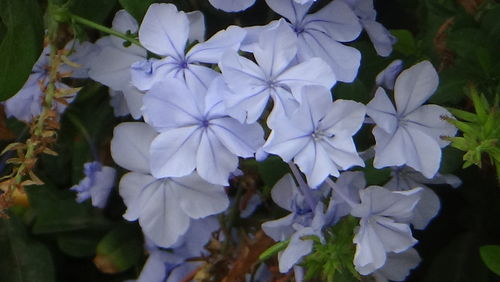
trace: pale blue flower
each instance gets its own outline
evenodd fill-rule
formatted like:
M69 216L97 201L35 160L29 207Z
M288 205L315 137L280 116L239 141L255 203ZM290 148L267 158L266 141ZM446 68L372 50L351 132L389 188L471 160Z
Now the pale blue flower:
M378 186L370 186L360 192L361 203L352 207L351 215L360 218L360 227L356 232L353 241L356 245L356 251L354 259L354 264L357 271L363 275L367 275L382 267L386 261L386 253L390 252L401 253L416 244L417 240L413 238L409 224L407 222L412 215L414 209L420 198L422 188L416 188L406 191L393 192Z
M386 262L383 267L379 269L372 274L376 282L401 281L405 281L411 270L417 267L420 263L421 259L418 253L414 248L412 248L400 253L395 253L391 252L387 254Z
M377 53L381 56L385 57L389 56L392 51L392 46L397 40L384 26L376 21L376 15L377 13L373 6L373 0L341 0L350 6L354 12L358 17L361 24L367 33L374 46Z
M314 210L307 204L304 198L300 193L291 175L287 174L275 184L271 192L272 199L279 206L291 212L289 215L277 220L269 221L262 224L262 228L265 233L276 241L283 241L291 239L286 249L278 255L280 272L285 273L289 271L292 267L300 261L302 257L310 253L313 247L313 241L301 239L303 236L314 235L324 240L321 230L325 224L325 217L329 216L325 214L323 204L319 200L323 199L329 192L329 188L315 190L311 191L314 197L318 202Z
M89 74L90 78L107 86L114 91L120 91L123 95L129 112L134 119L139 119L142 114L140 110L142 106L142 98L143 94L131 84L130 66L134 63L145 59L148 53L145 49L133 44L126 47L124 40L114 36L108 36L100 39L95 43L100 47L100 51L90 60L90 69ZM138 25L135 19L124 10L120 10L116 14L113 20L112 28L123 33L137 33Z
M304 85L321 85L329 89L336 83L335 76L326 63L318 58L311 58L299 64L294 63L297 49L297 38L285 22L280 21L260 33L258 44L251 49L257 64L247 58L240 56L235 52L228 52L223 56L219 65L222 71L224 79L233 93L226 96L225 103L228 113L241 122L253 123L258 119L264 110L270 97L274 100L273 114L281 115L284 111L291 115L301 101L300 90Z
M357 102L345 100L337 100L332 104L331 94L327 89L317 86L311 86L302 88L302 103L292 117L280 116L275 118L272 122L268 122L272 131L263 148L267 152L279 155L285 162L294 161L306 176L308 184L313 188L318 186L326 179L328 175L339 176L339 170L345 170L353 166L364 166L364 162L358 155L352 137L360 128L365 118L365 106Z
M425 185L423 184L448 184L455 188L461 185L461 180L457 177L453 175L443 175L437 174L431 179L426 178L420 173L406 166L403 167L395 167L391 173L392 177L384 186L386 188L393 191L402 191L409 190L416 187L420 187L423 188L421 199L415 208L414 213L409 222L415 227L413 228L422 230L425 229L430 220L436 216L440 209L440 202L439 198L434 191Z
M298 48L297 55L299 63L313 57L318 57L324 60L330 67L339 81L350 82L355 79L360 64L361 54L357 49L344 45L340 42L348 42L357 38L361 31L361 26L356 16L347 4L341 1L332 1L314 14L306 14L313 2L311 1L302 1L300 2L308 2L302 5L293 0L265 0L269 7L277 13L288 19L290 23L289 28L293 30L298 40Z
M94 207L104 208L107 202L108 197L114 185L116 175L116 171L113 167L104 166L99 162L95 161L93 162L88 162L84 164L84 170L85 178L81 180L79 184L70 188L70 190L77 192L77 197L76 201L80 203L90 198Z
M155 246L146 246L150 254L142 270L137 282L160 282L171 281L173 282L180 281L195 269L199 267L202 262L188 261L191 258L198 258L210 254L204 248L210 239L213 232L220 228L216 216L211 216L203 219L192 220L188 231L182 236L177 244L166 251L160 249Z
M44 90L47 86L49 81L49 64L50 48L46 47L35 64L30 75L22 88L13 96L5 101L5 111L7 117L13 117L26 122L30 122L35 117L41 114L44 94ZM67 59L81 65L77 68L64 64L57 70L61 77L87 78L88 67L84 60L93 55L94 49L94 45L88 42L82 43L71 41L65 47L66 50L71 52ZM63 98L64 102L60 101L54 101L52 108L60 114L64 112L68 104L74 100L77 92ZM56 89L69 89L70 87L60 81L56 81L55 85Z
M114 136L111 142L111 154L117 164L131 171L123 176L120 182L119 191L127 208L124 218L130 221L138 219L144 233L158 246L166 248L174 246L180 242L180 238L188 231L191 219L199 219L222 212L228 207L229 202L223 186L211 184L205 181L195 173L179 178L155 178L150 173L150 159L149 152L150 144L158 134L148 124L136 122L138 123L124 123L117 126L114 131Z
M161 133L153 140L150 151L151 157L151 172L156 178L185 176L192 173L195 169L202 178L214 184L228 185L228 179L231 173L237 169L238 163L238 157L253 157L256 151L264 142L264 132L259 124L242 124L225 113L223 99L221 93L226 92L223 80L218 78L213 81L208 90L196 92L188 88L184 83L174 79L167 79L156 84L148 91L144 99L144 106L143 111L146 122Z
M166 58L138 62L132 66L132 84L142 91L148 90L156 83L166 78L178 78L194 89L202 88L206 89L218 73L210 68L199 63L218 63L223 53L229 50L237 51L245 35L245 30L236 26L231 26L224 30L219 32L207 41L196 44L187 51L186 46L190 38L190 19L183 11L178 11L174 4L152 4L146 14L139 30L139 40L144 47L153 53Z
M214 7L218 9L222 10L226 12L237 12L245 10L251 6L255 3L255 0L209 0L210 4Z
M334 224L340 220L343 217L350 214L353 206L360 203L360 190L366 188L366 181L363 172L357 171L347 171L340 174L335 183L333 181L327 180L326 184L332 188L332 196L329 204L327 213L330 217L325 220L329 223Z
M389 64L385 69L376 76L376 85L384 87L384 88L389 90L393 90L396 78L402 70L403 68L403 64L402 60L395 60Z
M398 77L395 84L394 94L396 109L384 90L380 86L376 91L375 96L367 106L367 114L373 119L377 126L372 130L376 140L374 166L378 168L390 166L400 166L405 164L420 172L427 178L433 178L439 169L441 158L441 148L446 146L449 142L442 139L441 136L454 136L457 130L454 126L444 120L443 116L451 117L450 113L444 108L436 105L422 105L433 93L438 85L438 75L430 62L423 61L402 72Z

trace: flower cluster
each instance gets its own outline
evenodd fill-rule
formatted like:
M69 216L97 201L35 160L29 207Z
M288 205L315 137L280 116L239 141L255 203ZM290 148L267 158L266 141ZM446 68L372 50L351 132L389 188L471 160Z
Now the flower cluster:
M172 4L152 4L140 24L123 9L113 19L113 29L124 34L137 35L139 44L132 44L112 35L98 39L87 59L90 78L109 87L116 116L131 115L136 121L122 123L115 127L111 147L111 154L115 163L128 171L119 180L119 194L126 205L125 220L139 222L147 242L148 259L138 281L179 281L200 265L192 259L208 254L203 247L220 227L216 215L225 212L232 203L227 191L231 178L239 174L241 159L254 158L262 162L270 154L278 156L289 165L292 174L286 174L271 190L272 201L290 213L282 218L264 222L262 229L271 239L288 243L278 254L280 272L285 273L294 268L297 280L301 280L303 258L314 251L314 243L325 244L325 232L346 217L356 218L359 223L352 239L355 249L353 264L359 275L373 275L379 280L402 280L421 261L413 246L417 243L410 228L423 229L438 212L440 205L438 197L426 184L446 183L456 187L461 182L453 176L439 175L441 149L450 143L440 137L456 135L456 128L445 121L452 114L438 105L423 105L438 87L438 75L430 62L423 61L402 71L403 64L400 60L393 63L376 78L378 87L372 100L366 105L352 100L336 99L332 89L338 81L348 83L356 79L361 60L361 52L346 44L358 38L364 28L380 57L391 54L394 38L377 20L372 0L336 0L310 12L316 1L298 0L266 0L267 4L280 18L265 25L248 27L230 26L205 39L204 15L198 11L185 13ZM86 179L71 189L78 192L78 202L92 197L93 206L104 207L116 171L97 162L85 164ZM375 168L393 168L392 178L382 186L367 186L363 172L347 170L364 167L371 157ZM363 127L373 126L373 156L358 153L353 137ZM229 12L241 11L251 6L256 1L209 0L214 7ZM17 96L7 103L8 113L22 119L36 114L36 110L27 111L14 105ZM40 61L22 94L34 87L43 73ZM393 100L385 91L392 91Z

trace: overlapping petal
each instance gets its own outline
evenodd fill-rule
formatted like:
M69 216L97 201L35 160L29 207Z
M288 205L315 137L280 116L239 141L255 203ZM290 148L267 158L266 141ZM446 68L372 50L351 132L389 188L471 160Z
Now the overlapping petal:
M255 3L255 0L209 0L210 4L214 7L218 9L222 10L226 12L237 12L245 10L251 6Z
M185 13L177 10L176 6L172 4L152 4L148 9L139 30L139 38L142 45L149 50L159 55L166 56L171 56L176 58L180 58L184 57L184 50L189 34L189 20Z

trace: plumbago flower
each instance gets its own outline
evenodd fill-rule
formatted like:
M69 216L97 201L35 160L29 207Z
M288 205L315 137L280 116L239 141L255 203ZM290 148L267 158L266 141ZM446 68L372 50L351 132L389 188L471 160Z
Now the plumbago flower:
M151 159L151 172L156 178L185 176L192 173L195 169L202 178L214 184L228 185L228 180L230 173L236 170L238 165L238 156L246 158L253 157L256 151L264 142L264 131L258 123L250 124L242 124L225 113L222 93L226 92L224 83L220 77L213 81L207 91L200 92L191 90L183 83L174 79L167 79L154 85L147 93L144 99L144 119L160 133L152 142L150 151Z
M218 9L222 10L226 12L237 12L245 10L251 6L255 3L255 0L209 0L210 4L214 7Z
M100 39L95 44L100 47L100 51L91 59L89 75L90 78L107 86L118 94L115 95L122 95L126 103L127 109L126 114L130 113L134 119L139 119L142 115L140 109L142 106L142 98L143 94L131 84L130 66L134 63L145 59L147 55L147 51L145 49L133 44L126 45L124 40L114 36L108 36ZM138 25L135 19L124 10L120 10L116 14L113 20L112 26L114 30L124 33L137 33ZM123 114L123 108L118 113Z
M225 104L230 115L242 122L253 123L258 119L264 110L270 97L274 100L274 106L273 113L285 111L289 114L293 112L301 101L300 88L306 85L321 85L329 89L336 83L335 76L326 63L318 58L311 58L299 64L294 63L297 50L297 38L285 22L281 21L259 33L259 42L253 46L253 54L257 64L246 58L238 56L236 52L227 52L221 59L219 65L225 81L233 93L228 94L225 98Z
M376 21L376 17L377 13L373 6L373 0L341 0L350 6L358 18L361 24L367 33L374 46L375 49L378 55L385 57L389 56L392 51L392 46L397 40L384 26Z
M142 270L137 282L172 282L181 281L202 264L202 261L187 261L191 258L198 258L208 254L204 247L210 239L213 232L220 228L216 216L210 216L202 219L192 220L188 231L179 239L177 243L166 251L158 248L146 240L146 248L149 252L149 256Z
M417 267L420 263L421 259L418 253L414 248L412 248L400 253L388 253L387 256L386 262L383 267L377 270L373 274L373 278L374 276L376 282L400 281L404 281L409 274L411 270Z
M94 207L103 208L105 207L110 192L114 185L116 174L116 170L113 168L108 166L104 166L99 162L96 161L92 162L84 163L84 170L85 178L81 180L79 184L70 188L70 190L77 192L77 197L76 201L80 203L90 198Z
M186 52L186 45L189 39L190 27L190 18L183 12L178 10L174 4L153 4L149 7L139 30L139 40L144 47L153 53L166 58L160 59L152 59L135 63L132 67L132 84L144 91L150 89L155 83L167 78L176 78L182 80L190 87L206 89L218 73L210 68L199 64L208 63L213 64L218 63L222 54L229 50L237 51L245 35L245 31L240 27L232 26L216 34L207 41L194 45Z
M275 220L266 222L262 224L262 228L265 233L276 241L283 241L291 239L286 249L278 255L280 273L287 273L293 266L299 262L302 257L310 253L313 248L313 241L309 240L303 239L304 236L313 235L318 237L323 241L324 239L321 231L325 223L325 218L329 216L325 214L323 205L320 200L326 197L329 192L328 188L311 191L313 198L317 202L316 207L310 207L303 195L299 192L298 188L290 174L286 174L283 178L278 181L271 191L271 195L273 200L278 206L291 212L288 216Z
M377 86L381 86L388 90L393 90L396 78L402 70L403 68L403 62L400 60L395 60L389 64L385 69L376 76L376 84Z
M44 96L44 91L47 86L49 79L49 60L50 48L46 47L33 67L32 71L23 87L13 96L5 101L5 110L7 117L13 116L18 119L27 122L31 122L32 118L40 115L42 111L42 100ZM70 41L65 47L65 51L72 52L68 57L68 60L81 66L78 68L64 64L58 69L59 77L87 78L88 67L84 59L93 55L94 49L93 44L87 42L81 43ZM72 102L75 96L78 91L71 91L72 94L56 100L53 106L56 111L60 114L64 112L68 104ZM55 84L56 89L61 91L70 90L70 87L58 80Z
M406 166L402 167L394 167L392 173L392 178L383 186L386 188L393 191L402 191L409 190L416 187L422 187L421 199L415 208L413 215L410 221L414 228L422 230L426 227L430 220L436 216L440 208L440 202L439 198L434 191L425 185L423 184L448 184L455 188L461 185L461 180L457 177L453 175L443 175L437 174L431 179L426 178L420 173Z
M338 100L333 103L330 92L326 88L317 86L309 86L302 89L302 102L297 111L290 117L281 115L268 123L272 131L263 148L267 152L279 155L285 162L294 161L306 176L308 184L312 187L316 187L324 181L328 175L339 176L339 170L344 170L356 165L364 167L364 163L357 153L352 137L359 129L364 121L365 113L365 106L354 101Z
M347 171L340 174L335 183L327 179L326 184L332 188L332 196L328 208L331 212L327 213L332 217L328 219L328 222L336 223L343 217L350 214L353 206L360 203L360 191L366 187L366 181L363 172L357 171L353 172Z
M342 44L339 42L348 42L357 38L361 31L361 26L356 16L350 8L344 2L338 1L333 1L314 14L306 14L314 1L273 0L265 0L270 8L287 19L290 23L286 26L292 30L297 38L298 45L297 56L300 63L312 57L318 57L324 60L328 64L335 74L337 79L344 82L352 82L356 76L360 64L361 54L357 49Z
M376 92L374 97L367 106L367 113L375 122L377 126L372 130L376 140L374 166L378 168L389 166L400 166L405 164L420 172L427 178L433 178L439 168L441 157L441 148L446 146L449 142L441 139L441 136L454 136L457 130L454 126L444 120L443 116L451 117L450 113L442 107L435 105L422 105L433 93L438 85L438 75L430 62L423 61L402 72L397 78L394 89L395 108L383 88L379 87Z
M122 216L131 222L138 219L145 235L152 240L154 244L160 247L167 248L174 246L188 230L192 219L199 219L222 212L228 207L229 202L223 186L211 184L205 181L195 173L179 178L156 178L150 174L150 159L149 148L154 138L158 135L154 129L144 123L122 123L115 128L113 138L111 142L111 153L114 160L117 164L131 171L123 176L119 185L119 191L127 207L127 212Z
M351 215L361 218L359 228L355 234L353 241L357 246L354 261L355 268L361 275L367 275L382 267L385 263L388 252L400 253L412 247L417 241L412 236L411 230L407 220L412 217L413 210L420 198L422 188L416 188L406 191L393 192L378 186L370 186L360 191L360 195L361 203L353 206L351 211Z

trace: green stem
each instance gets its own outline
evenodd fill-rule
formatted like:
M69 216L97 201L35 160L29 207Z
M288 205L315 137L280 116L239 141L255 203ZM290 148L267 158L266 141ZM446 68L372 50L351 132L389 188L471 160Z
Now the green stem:
M144 48L138 40L130 37L125 34L122 33L110 28L101 25L94 22L73 14L70 14L71 19L76 22L81 24L98 30L107 33L125 40L130 42L140 47Z

